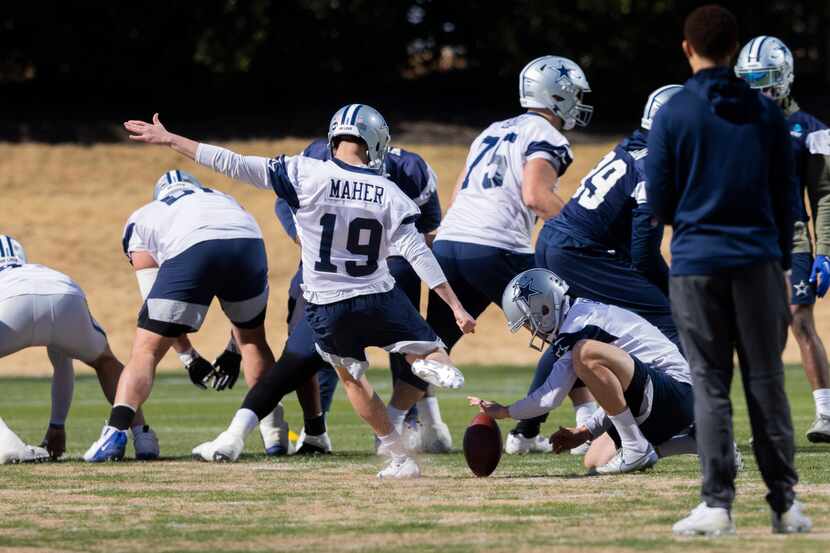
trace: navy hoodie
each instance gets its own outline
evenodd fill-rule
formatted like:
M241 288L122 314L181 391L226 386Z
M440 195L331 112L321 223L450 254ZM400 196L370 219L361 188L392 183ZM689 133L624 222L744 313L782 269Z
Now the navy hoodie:
M648 201L659 220L673 226L671 275L676 276L687 275L705 275L766 261L778 260L784 269L789 269L793 230L795 173L788 128L780 108L772 101L753 90L726 66L699 71L686 82L683 90L674 95L656 114L648 139L648 153L645 166Z

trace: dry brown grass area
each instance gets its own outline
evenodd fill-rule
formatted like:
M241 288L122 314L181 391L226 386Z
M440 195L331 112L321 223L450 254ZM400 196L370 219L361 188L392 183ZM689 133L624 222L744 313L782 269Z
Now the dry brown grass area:
M199 167L162 148L126 144L86 146L13 145L3 144L0 150L0 232L13 235L23 243L32 262L43 263L73 276L87 292L93 313L108 332L114 351L124 360L128 355L140 301L133 274L121 251L121 232L128 215L150 199L153 182L166 170L176 167L188 170L209 185L231 193L257 218L264 232L269 250L271 294L267 325L272 346L279 351L284 341L287 285L297 265L298 251L281 230L273 215L274 195L232 181ZM508 334L500 311L492 306L481 318L476 335L465 338L453 352L458 363L491 363L532 364L538 355L526 347L526 336ZM466 156L466 147L401 144L421 154L439 174L442 201L446 207L456 177ZM614 145L610 143L575 145L576 161L562 180L562 193L569 198L583 175ZM201 332L194 336L196 347L210 358L226 344L227 325L218 307L214 306ZM51 371L43 351L31 350L0 360L0 373L47 374ZM264 155L299 152L307 143L305 138L274 141L233 142L224 145L245 153ZM821 301L817 308L818 329L825 336L830 325L830 306ZM787 361L798 362L798 353L792 339L785 355ZM385 356L379 351L372 351L373 364L386 365ZM178 367L178 360L170 355L161 365L167 368Z

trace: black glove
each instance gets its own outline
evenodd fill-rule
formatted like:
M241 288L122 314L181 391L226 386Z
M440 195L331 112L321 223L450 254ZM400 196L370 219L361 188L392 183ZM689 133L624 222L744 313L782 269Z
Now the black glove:
M190 379L195 386L203 389L207 389L207 383L211 376L214 376L214 370L210 362L198 355L190 364L186 366Z
M235 352L225 350L216 360L213 365L215 369L213 376L213 381L212 386L216 391L221 391L227 388L232 389L240 375L241 355Z

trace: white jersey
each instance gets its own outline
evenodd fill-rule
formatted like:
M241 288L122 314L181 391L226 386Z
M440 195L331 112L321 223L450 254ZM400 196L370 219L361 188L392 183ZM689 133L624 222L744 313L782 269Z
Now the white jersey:
M42 265L28 263L20 266L8 266L0 271L0 301L10 298L25 295L72 295L85 297L84 292L70 277L62 273Z
M124 229L122 244L125 254L136 251L147 251L159 265L199 243L216 239L263 238L256 220L248 213L229 195L207 188L194 188L177 192L150 203L137 210L130 216Z
M517 419L533 418L554 409L565 399L575 383L577 378L573 367L571 349L580 340L593 339L614 345L646 364L657 370L665 372L668 376L679 382L691 384L690 366L674 343L664 336L657 328L637 314L621 308L578 298L568 311L558 336L551 346L556 360L549 376L543 385L523 399L512 404L509 408L511 417Z
M369 168L350 165L338 159L322 160L304 156L280 156L272 159L256 156L243 156L222 148L200 143L196 155L196 161L230 177L247 182L259 188L271 188L292 207L302 250L304 299L313 304L328 304L361 295L386 292L392 289L395 281L388 268L387 259L393 250L406 258L420 277L432 288L447 280L414 224L420 212L418 206L393 182Z
M536 158L548 160L561 177L572 161L570 146L566 138L541 115L529 112L517 117L492 124L474 140L466 161L465 175L454 201L445 216L438 231L436 239L471 243L495 247L519 253L532 253L531 236L537 217L525 204L522 194L523 169L527 161Z

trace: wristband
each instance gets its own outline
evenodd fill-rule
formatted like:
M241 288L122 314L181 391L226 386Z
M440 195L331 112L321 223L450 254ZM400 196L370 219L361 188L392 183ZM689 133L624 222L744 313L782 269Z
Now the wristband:
M51 429L60 430L64 430L65 428L65 424L61 423L56 423L50 422L49 424L49 428Z
M194 361L200 357L199 353L193 348L191 348L186 351L177 354L180 360L187 369Z
M240 354L240 351L236 342L232 334L231 337L225 349L226 351L237 354Z

